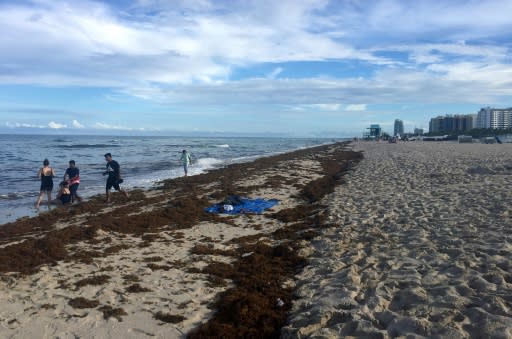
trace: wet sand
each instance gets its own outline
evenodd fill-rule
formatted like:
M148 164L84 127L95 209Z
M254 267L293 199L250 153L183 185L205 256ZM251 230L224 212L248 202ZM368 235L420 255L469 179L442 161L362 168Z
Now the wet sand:
M190 337L278 337L286 321L294 296L294 277L304 266L306 253L301 253L328 223L325 218L327 206L322 199L334 191L335 186L343 183L343 176L362 156L358 153L346 149L344 143L303 150L232 166L201 175L167 181L158 189L146 192L133 191L129 201L117 193L113 205L104 205L100 196L80 205L44 213L37 217L24 219L0 227L0 337L123 337L128 338L159 337L173 338ZM231 216L204 213L204 207L221 201L232 193L252 198L279 199L278 205L260 215L250 214Z
M512 338L512 192L512 144L492 145L441 143L354 143L323 146L236 165L202 175L168 181L159 190L134 192L128 201L118 194L112 205L104 206L99 197L83 204L0 227L0 337L164 337L168 338L243 337L325 338L358 337ZM247 214L234 216L207 214L203 209L231 194L280 200L280 204L260 215Z

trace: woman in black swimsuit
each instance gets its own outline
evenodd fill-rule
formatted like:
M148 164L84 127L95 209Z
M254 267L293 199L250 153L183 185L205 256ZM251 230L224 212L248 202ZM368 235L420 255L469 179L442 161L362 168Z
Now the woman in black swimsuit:
M53 178L55 175L53 168L49 167L49 160L45 159L43 162L43 167L38 171L38 176L41 180L40 193L35 205L38 209L45 193L47 194L48 200L48 206L50 206L51 200L51 192L53 189Z

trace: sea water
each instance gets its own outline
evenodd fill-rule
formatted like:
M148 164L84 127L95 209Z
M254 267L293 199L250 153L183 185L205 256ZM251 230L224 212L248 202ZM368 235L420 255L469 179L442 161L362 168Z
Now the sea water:
M152 187L159 181L184 175L180 159L182 150L186 149L191 153L193 162L188 175L196 175L210 169L226 166L232 163L250 161L257 158L322 144L331 143L339 140L316 138L227 138L201 137L176 137L96 136L0 135L0 168L2 169L0 177L0 225L24 216L33 216L47 208L44 199L39 211L33 207L39 193L40 181L37 177L37 173L44 159L48 159L55 172L53 197L56 194L59 182L63 179L69 160L74 160L80 171L81 180L78 193L85 198L98 194L105 194L105 178L102 174L105 170L106 163L104 157L104 153L111 153L114 160L119 162L124 182L122 186L128 189L138 188L147 189Z

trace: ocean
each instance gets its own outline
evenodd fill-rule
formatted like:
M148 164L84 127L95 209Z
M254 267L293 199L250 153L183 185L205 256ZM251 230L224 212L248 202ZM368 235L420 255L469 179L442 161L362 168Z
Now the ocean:
M192 155L193 163L189 170L189 175L200 174L207 170L225 166L233 163L250 161L262 157L299 149L343 140L315 138L255 138L183 137L89 136L77 135L73 136L25 135L0 135L0 166L4 169L0 181L0 225L25 216L34 216L47 209L44 199L39 211L33 207L39 193L40 181L37 177L37 173L44 159L48 159L55 172L53 198L70 160L74 160L80 171L81 180L78 193L85 198L104 193L105 187L105 178L102 174L105 170L104 154L110 152L115 160L119 162L124 180L123 187L129 189L139 188L146 189L153 187L161 180L178 177L184 174L179 160L183 149L187 149Z

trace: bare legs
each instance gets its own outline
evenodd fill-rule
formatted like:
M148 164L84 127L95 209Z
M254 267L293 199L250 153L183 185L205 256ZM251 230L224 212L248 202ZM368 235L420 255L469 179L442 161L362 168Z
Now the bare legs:
M79 196L77 192L78 186L78 184L75 184L70 186L70 190L72 199L72 203L74 203L76 201L81 202L83 199Z
M39 208L40 204L43 199L45 192L45 191L41 191L37 200L35 204L35 208ZM51 197L51 191L46 191L46 192L48 200L47 204L49 208L52 200Z

